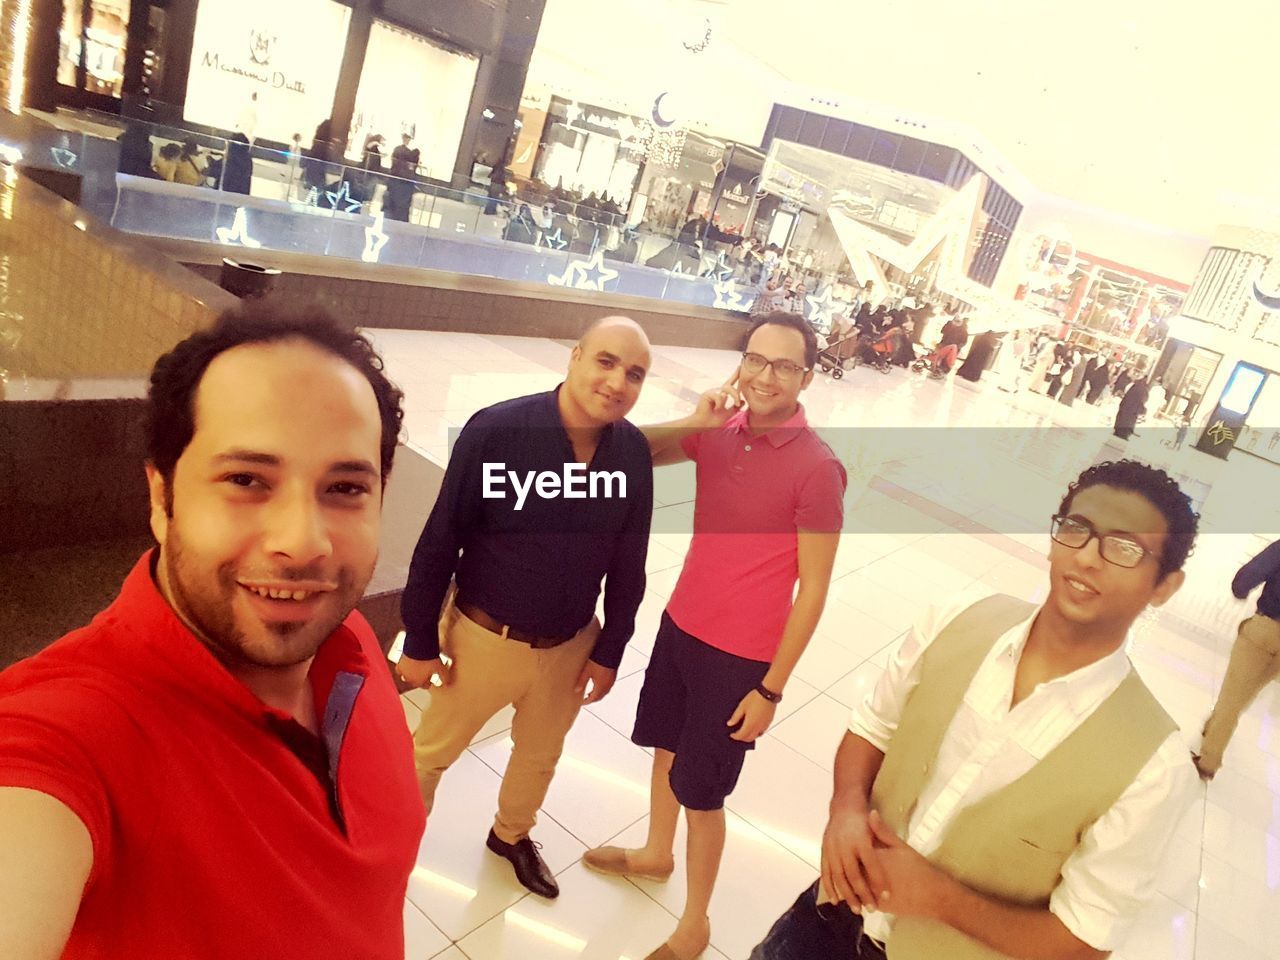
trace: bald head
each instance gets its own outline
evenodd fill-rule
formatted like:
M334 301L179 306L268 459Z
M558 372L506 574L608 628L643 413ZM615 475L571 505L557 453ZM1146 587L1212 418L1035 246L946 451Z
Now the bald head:
M619 316L607 316L595 322L586 330L571 354L565 385L565 398L582 414L574 420L584 420L601 426L624 417L634 404L647 375L651 361L649 341L643 330L630 318Z
M618 333L625 337L631 338L633 343L642 347L647 355L650 345L647 335L635 321L627 317L619 315L609 315L601 318L593 322L582 335L578 343L579 349L588 350L596 335Z

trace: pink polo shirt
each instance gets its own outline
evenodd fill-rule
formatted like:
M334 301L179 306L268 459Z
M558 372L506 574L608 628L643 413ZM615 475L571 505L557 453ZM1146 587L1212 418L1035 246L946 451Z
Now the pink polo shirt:
M681 445L696 466L697 481L693 538L678 582L666 609L678 627L713 647L746 659L771 663L781 641L798 577L797 531L840 532L847 473L831 450L808 425L801 406L793 418L763 435L752 435L743 409L721 428L687 436Z

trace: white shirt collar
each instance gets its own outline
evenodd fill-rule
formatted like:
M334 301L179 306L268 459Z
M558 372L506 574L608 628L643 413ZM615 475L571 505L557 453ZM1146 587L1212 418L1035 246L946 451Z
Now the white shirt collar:
M1128 656L1129 636L1126 635L1125 641L1113 652L1094 662L1046 683L1042 687L1063 687L1074 711L1080 713L1091 710L1106 696L1115 690L1132 669ZM1029 636L1030 629L1043 608L1042 603L1025 619L1000 636L993 651L993 658L1007 660L1015 671Z

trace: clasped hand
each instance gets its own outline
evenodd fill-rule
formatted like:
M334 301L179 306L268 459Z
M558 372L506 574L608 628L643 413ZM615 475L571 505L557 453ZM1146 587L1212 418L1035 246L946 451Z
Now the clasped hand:
M937 917L945 874L898 836L875 810L868 813L851 809L833 811L823 838L821 865L822 886L835 900L845 902L854 912L861 913L864 909L881 910L900 916Z

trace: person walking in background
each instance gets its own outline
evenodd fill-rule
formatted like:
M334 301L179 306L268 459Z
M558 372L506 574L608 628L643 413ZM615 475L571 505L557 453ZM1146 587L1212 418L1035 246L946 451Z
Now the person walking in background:
M1110 382L1111 370L1107 360L1099 355L1098 361L1086 376L1087 389L1086 402L1091 405L1096 406L1101 402L1104 391Z
M175 181L178 160L181 155L181 148L179 144L170 142L165 144L160 147L154 168L155 174L164 180L171 182Z
M224 191L246 195L250 195L252 186L253 164L249 139L243 132L236 131L228 141L222 164L221 174L218 185Z
M148 128L142 124L134 122L127 125L119 140L120 152L118 167L119 172L124 174L149 178L159 177L172 180L172 177L164 177L153 168L153 148Z
M1030 374L1029 389L1035 393L1044 394L1047 390L1050 367L1055 363L1055 354L1056 342L1051 339L1046 339L1039 349Z
M1230 589L1236 598L1244 601L1253 589L1262 586L1254 614L1241 622L1217 700L1204 727L1202 745L1194 760L1202 778L1212 779L1222 765L1224 753L1243 712L1268 683L1280 676L1280 541L1275 541L1242 566L1233 579Z
M328 187L329 162L332 156L333 149L331 128L333 120L326 118L318 124L314 133L312 145L306 151L302 166L305 185L312 190L325 191Z
M391 178L387 184L383 202L383 211L387 218L405 222L409 221L413 201L416 190L415 183L416 172L420 157L420 151L416 148L411 148L412 136L406 132L402 137L402 143L392 151L390 172Z
M194 186L199 186L205 184L206 174L206 164L201 158L200 148L193 138L187 138L182 146L174 167L174 182Z
M381 148L385 138L380 134L372 134L366 139L362 165L364 171L353 197L364 203L369 203L374 199L377 187L382 181L381 175L384 170Z
M1145 415L1149 388L1146 380L1137 380L1129 386L1118 406L1113 432L1116 437L1126 440L1133 435L1137 424Z

